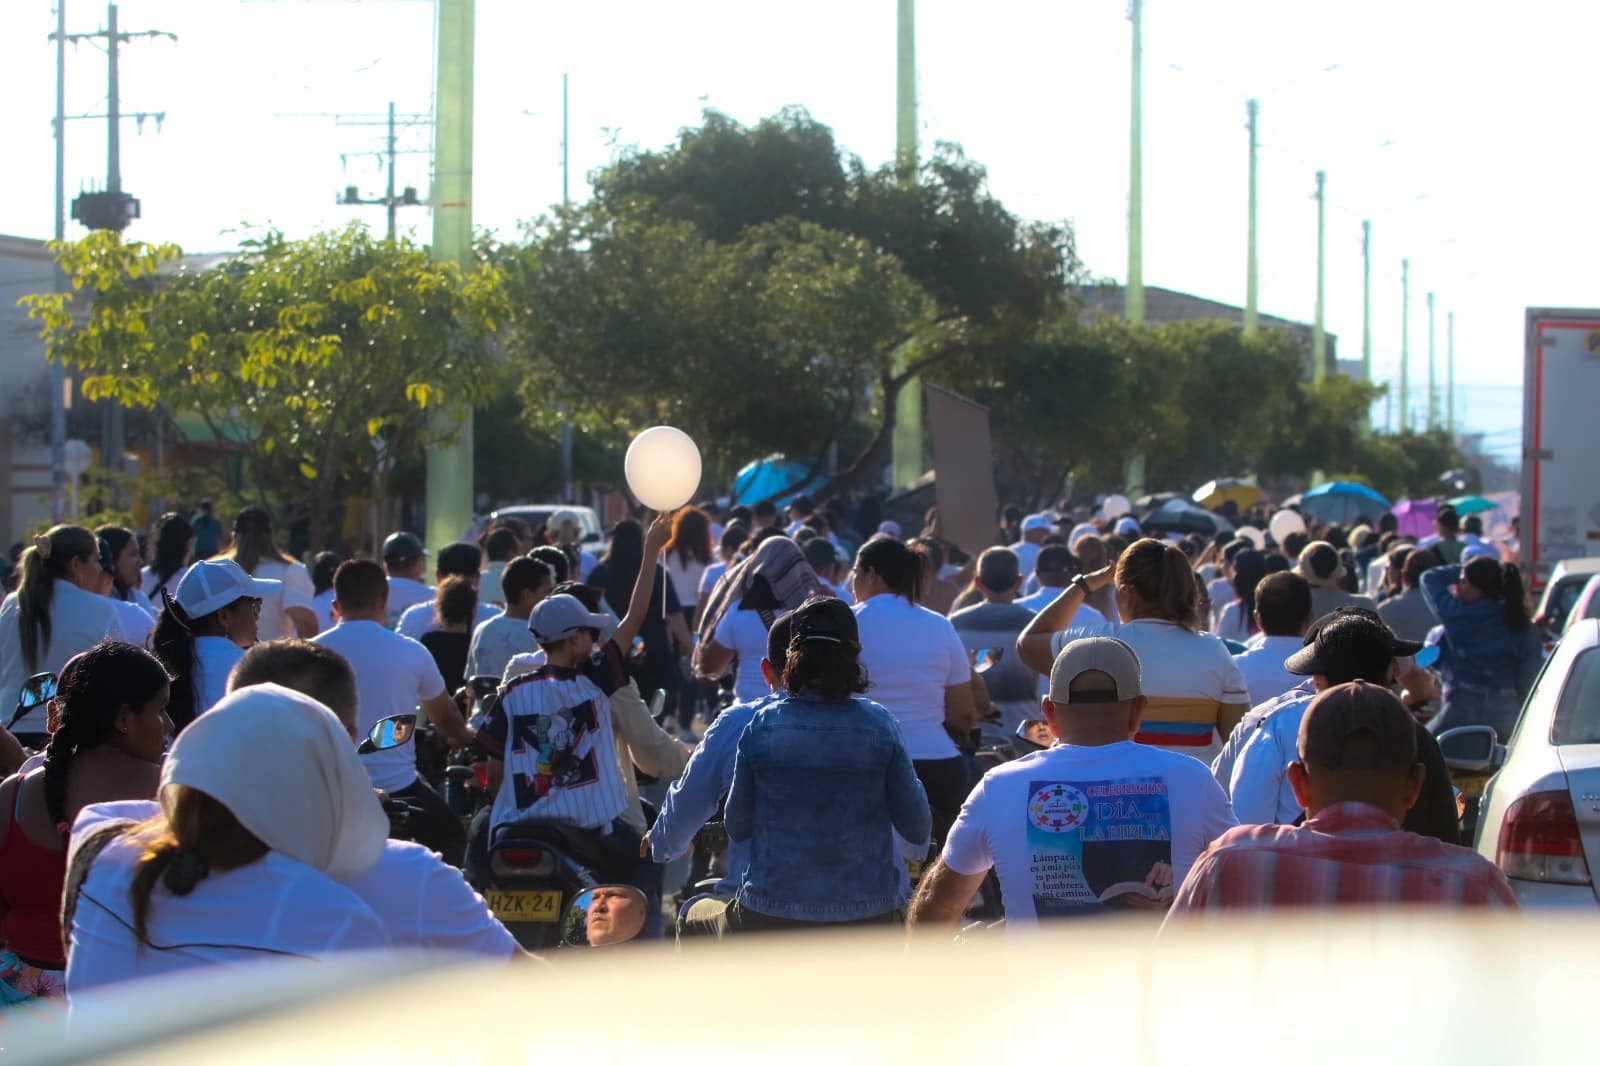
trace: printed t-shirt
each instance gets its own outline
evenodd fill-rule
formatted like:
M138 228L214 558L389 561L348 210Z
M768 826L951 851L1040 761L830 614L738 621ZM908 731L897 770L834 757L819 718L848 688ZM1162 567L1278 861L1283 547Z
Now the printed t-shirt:
M187 896L175 897L159 880L152 892L147 927L148 944L135 939L129 891L144 846L126 836L110 842L92 862L77 901L70 935L67 987L73 997L114 983L175 973L205 966L245 967L285 957L312 959L343 951L385 949L392 941L378 916L355 892L314 868L272 850L258 860L232 870L210 873ZM117 803L85 807L74 823L71 848L101 827L125 817Z
M944 729L946 688L970 682L972 674L966 650L949 619L892 593L881 593L854 607L862 649L859 659L866 671L869 687L865 697L885 707L899 724L907 752L913 760L937 760L957 757L959 751Z
M994 868L998 873L1009 930L1035 925L1042 918L1096 914L1118 909L1166 909L1192 865L1214 839L1237 823L1226 796L1205 765L1186 756L1127 741L1101 746L1059 745L990 770L967 800L946 841L942 859L956 873L971 876Z
M713 636L716 643L735 652L737 657L737 666L735 678L735 695L738 702L745 703L758 700L768 693L769 689L759 665L766 655L768 631L758 611L734 609L727 612L719 623ZM788 612L779 612L774 615L775 620Z
M1248 705L1247 684L1225 645L1213 634L1192 632L1174 623L1153 619L1138 619L1123 624L1073 625L1053 637L1052 658L1071 640L1092 636L1111 636L1125 641L1136 653L1141 664L1142 690L1149 700L1136 739L1141 743L1191 755L1209 765L1222 746L1217 727L1223 705Z
M617 766L609 696L630 682L621 650L609 639L580 671L548 664L509 681L478 735L478 744L488 755L505 760L504 776L491 813L493 827L525 820L563 822L582 828L604 828L625 811L627 800Z
M365 736L381 718L416 712L418 705L445 693L444 681L431 654L420 643L390 631L373 621L348 620L317 636L314 641L340 653L350 664L355 675L358 699L357 736ZM415 744L410 740L398 747L361 756L375 787L391 792L408 787L417 780Z

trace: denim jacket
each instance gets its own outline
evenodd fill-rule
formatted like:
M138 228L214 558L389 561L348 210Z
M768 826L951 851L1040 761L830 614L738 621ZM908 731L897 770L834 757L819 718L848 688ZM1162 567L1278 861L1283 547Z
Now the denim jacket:
M1486 599L1468 604L1456 598L1451 588L1460 581L1460 566L1448 565L1428 569L1420 577L1420 587L1430 609L1443 626L1452 654L1440 662L1447 688L1461 687L1494 692L1514 691L1522 698L1528 694L1542 664L1542 646L1536 629L1529 624L1518 634L1507 629L1503 619L1503 607L1499 601Z
M892 912L906 904L904 879L894 832L914 843L927 843L931 833L931 812L893 717L881 705L862 698L829 701L810 691L780 698L757 712L739 740L733 782L725 810L725 822L731 841L749 841L749 865L737 897L744 906L769 917L821 922L853 921Z

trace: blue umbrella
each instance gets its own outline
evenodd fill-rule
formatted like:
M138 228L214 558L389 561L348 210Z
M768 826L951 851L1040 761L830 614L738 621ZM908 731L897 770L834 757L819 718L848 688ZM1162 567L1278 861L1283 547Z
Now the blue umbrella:
M1376 518L1374 511L1380 512L1388 509L1390 505L1386 499L1368 486L1356 482L1334 481L1318 485L1302 493L1300 504L1302 510L1325 521L1336 522L1348 522L1363 514Z
M731 491L731 503L750 505L779 493L783 495L774 501L781 508L795 495L803 491L815 491L826 482L820 475L802 485L798 483L807 476L807 465L786 459L779 454L746 465L735 476Z

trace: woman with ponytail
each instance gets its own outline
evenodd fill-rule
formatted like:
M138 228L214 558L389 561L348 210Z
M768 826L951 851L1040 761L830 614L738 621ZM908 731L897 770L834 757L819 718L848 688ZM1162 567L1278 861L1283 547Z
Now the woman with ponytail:
M1542 665L1542 643L1532 623L1519 567L1487 555L1468 560L1464 566L1444 565L1422 572L1420 584L1427 605L1444 629L1443 649L1438 668L1443 680L1442 711L1428 725L1435 733L1462 725L1491 725L1504 743L1515 724L1522 705Z
M1175 546L1147 537L1130 544L1113 567L1078 576L1023 630L1016 647L1025 664L1047 676L1058 654L1071 641L1090 636L1114 636L1131 646L1141 662L1143 692L1149 703L1134 740L1211 762L1250 705L1246 681L1221 639L1203 630L1197 580L1185 553ZM1120 622L1076 626L1072 620L1087 594L1114 584Z
M248 647L257 642L257 625L263 599L279 594L280 582L253 578L230 558L198 562L188 569L175 592L162 591L163 606L151 638L152 650L174 680L170 712L179 732L224 696L229 673Z
M117 611L126 642L145 648L155 623L156 611L141 589L141 571L137 540L131 530L116 525L102 525L94 530L100 544L100 564L107 577L103 580L102 587L109 582L107 593Z
M0 714L8 721L17 704L19 692L28 678L42 672L58 673L68 659L104 640L122 640L125 636L114 605L100 591L104 579L98 539L87 527L62 525L34 538L32 543L23 553L19 564L20 582L16 592L0 605ZM46 742L45 709L40 705L9 728L25 746L39 748Z
M249 575L281 582L281 591L275 596L264 598L258 626L259 639L264 641L286 638L308 639L320 632L314 608L315 587L307 568L276 546L271 516L264 508L252 506L239 511L234 522L232 548L226 557L236 562Z
M87 808L72 827L72 860L62 898L63 920L70 938L66 988L74 1000L107 985L213 965L236 971L256 960L321 958L339 950L380 950L390 939L377 915L342 882L365 875L382 855L389 824L345 727L322 703L273 683L237 689L177 737L162 767L158 808L153 804L111 804Z
M167 513L160 518L156 531L153 562L142 571L141 591L154 604L159 604L161 592L174 592L189 566L195 541L195 535L189 521L177 513Z
M0 784L0 936L6 947L0 954L0 1004L61 994L64 985L65 955L60 918L60 903L67 862L67 831L81 809L91 803L153 798L159 782L160 763L173 726L165 712L169 689L166 673L150 653L124 643L103 643L75 657L63 667L55 700L59 721L41 767Z

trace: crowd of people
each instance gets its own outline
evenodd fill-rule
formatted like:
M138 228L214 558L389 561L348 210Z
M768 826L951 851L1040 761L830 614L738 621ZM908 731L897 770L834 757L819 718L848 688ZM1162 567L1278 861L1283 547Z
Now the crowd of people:
M227 528L211 510L161 516L145 537L122 527L54 526L23 549L0 613L0 865L0 1003L94 995L125 980L198 967L398 945L447 948L509 959L523 953L478 892L490 842L503 827L550 821L591 837L599 877L632 890L596 894L600 911L643 897L642 937L663 936L664 868L719 819L728 839L715 887L687 908L679 936L906 923L913 932L1001 914L1014 932L1057 917L1139 909L1180 921L1209 910L1351 903L1515 906L1499 869L1462 846L1458 802L1434 734L1465 723L1509 733L1543 658L1512 553L1443 507L1433 538L1400 538L1392 516L1271 538L1148 535L1134 517L1005 509L993 545L971 556L944 538L935 512L911 538L894 520L861 529L838 504L797 496L785 506L698 507L614 525L603 557L584 550L569 512L536 529L513 517L430 555L414 533L395 531L372 560L319 553L306 565L281 550L269 512L244 507ZM486 759L489 802L465 821L420 771L414 742L358 755L356 744L386 718L424 719L442 744ZM498 694L476 727L458 695L488 676ZM657 813L640 802L638 775L671 782ZM407 807L409 842L388 839L387 800Z

